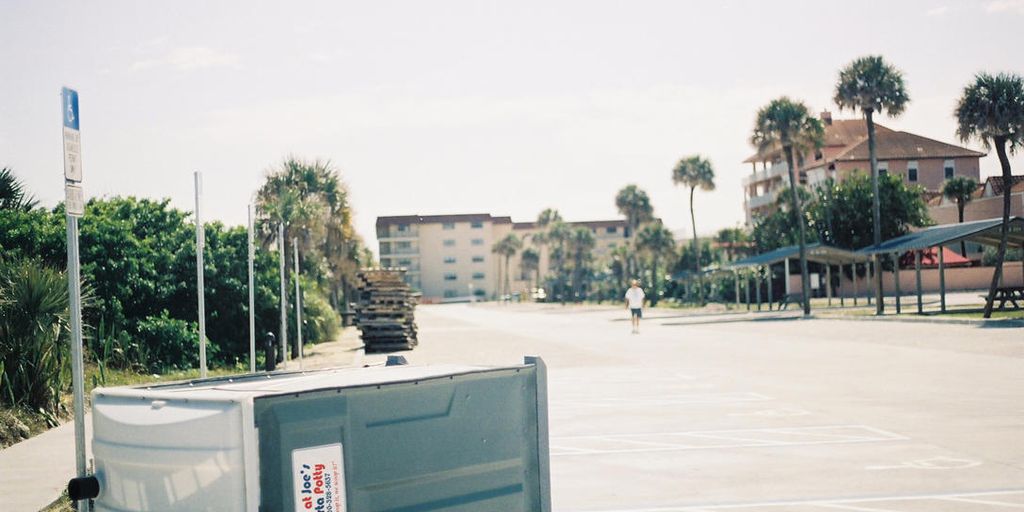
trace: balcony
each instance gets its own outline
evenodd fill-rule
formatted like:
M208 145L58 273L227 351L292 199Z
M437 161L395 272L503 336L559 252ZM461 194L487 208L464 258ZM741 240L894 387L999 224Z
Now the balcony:
M742 184L745 188L753 184L772 180L780 177L784 180L788 180L788 167L786 163L782 162L771 165L770 168L747 175L742 178Z
M774 204L778 195L774 192L770 192L759 196L755 196L748 198L747 207L751 210Z
M408 225L403 229L401 229L397 226L389 226L377 229L377 239L414 239L418 237L418 225Z

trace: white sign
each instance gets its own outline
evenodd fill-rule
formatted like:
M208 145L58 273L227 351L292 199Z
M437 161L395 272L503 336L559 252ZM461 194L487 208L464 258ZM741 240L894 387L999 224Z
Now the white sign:
M83 190L80 184L65 183L65 210L67 215L78 217L82 217L84 215L85 203Z
M65 179L76 182L82 182L81 148L78 97L77 91L67 88L62 88L63 135Z
M343 454L342 444L333 444L292 450L292 472L294 492L294 511L299 512L346 512L346 506Z

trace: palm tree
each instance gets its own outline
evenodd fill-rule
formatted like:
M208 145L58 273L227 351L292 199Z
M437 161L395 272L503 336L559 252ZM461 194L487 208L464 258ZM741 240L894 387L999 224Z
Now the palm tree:
M902 73L898 69L884 61L881 56L866 56L855 60L840 71L834 97L834 101L841 110L848 108L854 110L859 109L864 115L867 127L870 168L872 180L873 208L873 242L876 247L881 244L881 223L875 131L873 117L874 113L885 114L891 117L901 115L910 99L905 89ZM882 272L875 270L876 314L883 314L884 308L882 281ZM876 270L878 264L878 255L875 259Z
M574 301L582 299L584 286L584 280L586 276L587 265L592 258L592 251L596 244L596 240L591 230L584 227L576 227L570 231L566 243L568 251L573 263L572 276L572 289Z
M715 241L723 248L726 256L727 262L731 262L740 254L748 240L748 234L742 229L735 226L730 228L723 228L718 231L715 237Z
M964 142L976 137L988 148L995 147L1000 162L1004 184L1003 199L1003 220L995 267L984 311L984 318L990 318L996 289L1002 276L1002 268L1006 252L1011 204L1012 173L1007 152L1013 152L1024 145L1024 79L1020 75L1009 73L992 74L978 73L974 82L966 86L955 110L958 123L957 133Z
M964 223L964 211L966 204L972 200L972 197L978 186L977 182L969 178L961 176L955 176L944 183L942 191L943 195L949 199L955 201L958 211L958 223ZM961 256L966 257L965 241L961 241Z
M552 297L556 295L560 297L560 301L564 304L565 300L566 267L567 251L567 244L572 234L572 228L566 223L560 220L556 220L549 225L546 234L546 243L551 246L550 255L549 272L554 273L553 284L553 292Z
M637 236L637 250L651 256L651 280L652 286L651 303L652 307L657 304L659 294L658 285L659 281L658 264L660 257L671 258L675 250L675 242L671 231L664 227L661 222L652 222L645 225L639 232Z
M515 255L522 246L522 242L514 233L510 233L497 242L492 247L492 252L504 258L503 268L504 267L503 291L502 296L511 294L510 286L509 265L511 257Z
M794 170L794 147L799 148L810 145L818 148L823 144L824 128L819 120L809 115L806 105L801 102L792 100L787 97L780 97L758 111L751 141L761 152L781 148L785 156L789 174L792 208L795 223L799 226L799 255L801 271L803 303L805 316L810 314L810 295L809 276L806 255L806 230L797 191L798 183Z
M698 155L693 155L682 159L677 163L672 172L673 183L677 185L681 184L688 187L690 192L689 199L694 252L698 254L698 238L694 210L694 193L697 188L707 191L712 191L715 187L713 166L709 160ZM703 277L701 271L699 257L695 261L695 272L698 278L700 304L704 306L703 283Z
M653 209L648 194L633 183L621 189L616 196L615 203L618 210L626 219L629 236L629 243L634 246L637 231L642 224L653 219ZM627 269L630 274L634 273L636 269L636 256L631 256L628 262Z
M530 241L540 249L540 258L548 260L549 271L550 269L550 258L543 257L548 253L547 248L550 240L549 231L552 224L562 222L562 218L558 210L551 208L547 208L538 215L536 223L537 231L530 236ZM538 262L538 274L540 271L539 266L541 262ZM540 283L538 278L537 286L539 287Z
M523 275L535 274L534 285L530 288L538 288L540 279L539 273L540 269L540 253L536 250L532 248L527 248L521 253L520 260L520 270Z
M29 211L36 207L38 203L33 197L27 194L23 183L18 180L14 175L12 169L6 168L0 168L0 210L6 210Z

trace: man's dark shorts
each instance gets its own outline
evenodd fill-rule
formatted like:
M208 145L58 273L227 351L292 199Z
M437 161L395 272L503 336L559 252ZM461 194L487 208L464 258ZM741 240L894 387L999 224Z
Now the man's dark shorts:
M632 317L641 318L642 318L642 309L640 308L631 308L630 312L631 310Z

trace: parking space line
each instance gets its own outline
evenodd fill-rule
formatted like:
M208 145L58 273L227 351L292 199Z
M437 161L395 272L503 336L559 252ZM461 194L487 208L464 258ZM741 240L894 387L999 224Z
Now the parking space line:
M950 501L980 504L998 506L1022 509L1024 509L1024 504L1012 503L990 500L983 500L970 498L956 497L939 498L944 501Z

